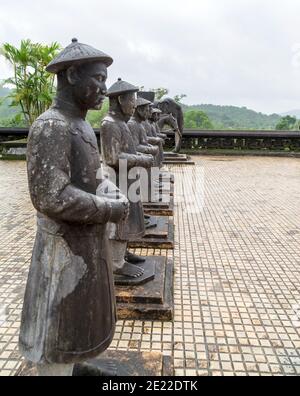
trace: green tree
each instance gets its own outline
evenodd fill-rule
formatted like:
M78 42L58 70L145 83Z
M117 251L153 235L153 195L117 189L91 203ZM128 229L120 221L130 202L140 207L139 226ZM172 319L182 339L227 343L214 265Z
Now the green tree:
M18 114L14 117L6 118L0 118L0 127L13 128L25 127L24 121L22 117L22 114Z
M87 118L93 128L99 128L102 120L106 115L108 111L109 107L109 102L107 98L104 102L100 111L98 110L92 110L88 112Z
M205 112L197 110L193 110L191 111L187 111L184 115L184 122L185 128L194 129L214 129L214 127L211 121Z
M174 100L176 101L174 102L181 103L182 99L186 98L188 96L184 94L179 94L181 95L175 95Z
M159 87L161 88L151 89L150 90L150 91L155 92L155 100L159 101L160 100L166 95L170 92L169 91L167 88Z
M294 129L297 122L297 121L296 117L293 117L288 115L280 119L280 120L276 126L275 130L290 130Z
M54 83L54 75L45 71L47 65L57 54L60 48L59 44L55 42L49 45L44 45L37 43L33 43L29 40L22 40L19 48L7 43L3 44L0 48L0 53L11 65L13 69L13 77L4 81L14 87L10 95L11 101L11 106L20 108L26 124L31 125L36 118L50 107L55 90Z

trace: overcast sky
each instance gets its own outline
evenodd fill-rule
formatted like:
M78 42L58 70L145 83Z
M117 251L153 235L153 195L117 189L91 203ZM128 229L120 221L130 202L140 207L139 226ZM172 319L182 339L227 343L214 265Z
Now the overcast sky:
M81 41L104 51L113 57L114 62L109 71L108 85L112 84L118 77L140 86L148 88L165 87L170 88L170 95L183 93L188 96L184 101L189 104L207 103L244 106L267 113L282 112L300 108L300 0L99 0L50 0L0 0L0 43L7 42L18 45L21 39L29 38L34 41L45 43L57 41L64 46L68 45L72 37L77 37ZM0 63L0 79L7 77L11 73L8 66L1 58Z

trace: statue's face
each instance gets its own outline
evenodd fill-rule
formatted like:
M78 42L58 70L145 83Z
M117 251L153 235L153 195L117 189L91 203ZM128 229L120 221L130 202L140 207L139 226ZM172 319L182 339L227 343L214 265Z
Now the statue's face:
M124 115L128 116L132 116L134 113L136 106L136 94L134 93L126 93L128 94L120 95L118 100L122 111Z
M155 123L156 122L159 120L159 113L155 112L152 114L152 119Z
M143 106L139 106L137 109L137 111L140 117L143 121L147 120L148 118L150 107L149 105L145 105Z
M152 115L152 109L150 104L149 107L148 112L147 119L151 119Z
M72 70L69 77L68 75L69 82L73 85L73 94L76 101L80 107L86 110L93 109L101 109L107 90L106 84L107 74L107 68L105 64L101 62L93 62L84 64Z

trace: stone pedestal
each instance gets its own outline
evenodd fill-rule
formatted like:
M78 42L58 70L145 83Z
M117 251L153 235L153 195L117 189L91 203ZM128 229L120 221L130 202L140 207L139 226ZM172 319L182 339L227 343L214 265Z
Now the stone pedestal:
M174 222L172 217L164 217L153 217L157 222L157 227L147 230L144 237L138 240L129 242L128 246L131 248L146 248L169 249L174 249Z
M110 361L117 367L117 376L125 376L129 377L144 376L158 376L156 377L165 376L174 376L174 371L172 358L156 352L146 352L116 351L107 351L98 359L89 360L87 363L91 364L95 366L102 367L104 362ZM37 371L34 365L33 365L24 361L19 370L17 371L16 376L37 376ZM110 377L112 382L114 377Z
M117 305L117 313L118 319L127 320L148 320L167 321L172 320L173 316L173 260L160 256L148 256L146 264L155 266L155 274L154 279L144 285L129 287L117 286L115 290Z
M164 159L163 163L167 165L173 164L174 165L182 164L183 165L195 165L195 162L191 160L191 158L185 154L182 154L170 152L165 152L164 155Z
M143 203L144 213L148 215L155 216L165 216L172 217L174 214L174 184L170 184L170 191L168 192L164 192L164 194L169 194L169 202L153 202Z
M144 271L143 275L137 278L130 278L120 275L118 275L114 274L114 280L115 286L135 286L133 287L139 286L151 281L155 278L155 261L153 261L151 257L145 257L146 261L145 262L138 265L139 267L144 269Z

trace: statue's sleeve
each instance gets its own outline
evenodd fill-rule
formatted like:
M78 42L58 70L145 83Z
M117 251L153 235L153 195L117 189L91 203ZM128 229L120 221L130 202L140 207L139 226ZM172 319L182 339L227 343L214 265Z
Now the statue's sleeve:
M39 121L34 124L31 130L28 143L27 164L28 162L28 177L30 193L33 204L37 211L44 214L50 218L58 220L77 223L96 224L104 224L109 221L112 212L111 205L108 199L102 198L84 191L78 188L71 183L71 168L70 164L71 152L71 134L66 123L58 120L49 120L47 121Z
M142 132L140 127L134 122L129 122L128 125L132 135L133 136L135 137L136 145L136 150L138 153L149 154L153 154L153 151L152 146L149 145L147 141L142 135Z
M122 150L121 133L118 126L115 123L111 122L104 121L101 127L101 134L100 132L101 140L101 145L102 155L105 160L105 164L115 169L119 169L119 160L127 160L127 167L130 169L137 165L137 155L126 153Z
M147 139L148 143L153 145L157 145L163 142L163 139L162 139L158 137L148 137Z

